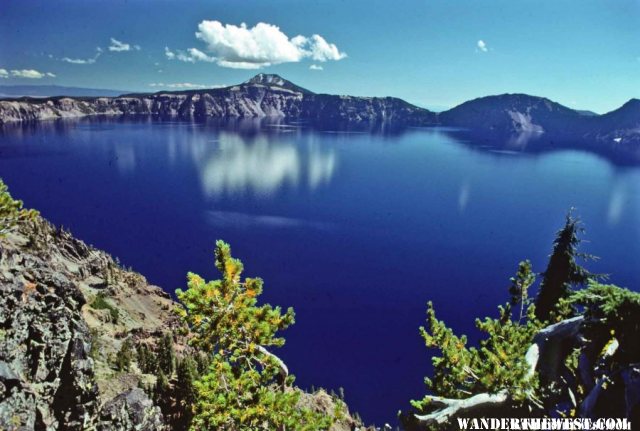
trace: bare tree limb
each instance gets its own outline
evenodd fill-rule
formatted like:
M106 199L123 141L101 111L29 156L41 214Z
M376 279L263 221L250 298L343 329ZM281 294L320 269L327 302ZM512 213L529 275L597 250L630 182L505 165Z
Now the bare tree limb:
M525 354L525 360L529 366L529 370L528 377L532 377L538 367L541 352L552 342L559 340L563 340L576 334L584 320L584 316L576 316L548 326L540 330L533 338L533 342Z
M492 406L498 406L504 404L508 399L508 393L505 389L495 394L481 393L465 399L451 399L439 397L430 397L433 403L441 405L443 408L432 413L424 415L415 415L415 417L422 425L441 424L447 423L452 418L479 408L484 408Z
M509 400L508 390L504 389L494 394L486 393L477 394L466 399L452 399L435 396L428 397L433 404L442 408L425 415L414 415L421 425L445 424L452 418L468 413L474 410L502 406ZM543 328L533 337L533 342L525 354L525 360L529 367L527 378L532 378L541 363L540 358L544 356L544 363L548 359L554 362L550 368L555 369L560 358L555 358L553 353L554 348L549 349L549 344L555 344L577 334L584 320L584 316L577 316Z
M544 381L557 381L560 370L564 367L565 340L569 339L576 336L585 320L583 316L576 316L548 326L542 329L534 336L532 345L529 348L525 357L530 366L530 375L532 376L537 371ZM536 347L538 352L537 358L535 354Z
M610 380L610 377L607 373L598 378L594 386L587 396L580 405L580 415L589 417L604 387L606 382ZM615 354L619 347L618 339L614 338L608 344L601 357L600 363L604 363L607 359Z
M270 352L264 347L260 345L257 345L256 348L259 351L264 355L274 360L280 369L280 373L284 380L289 374L288 368L284 362L277 356L274 354Z

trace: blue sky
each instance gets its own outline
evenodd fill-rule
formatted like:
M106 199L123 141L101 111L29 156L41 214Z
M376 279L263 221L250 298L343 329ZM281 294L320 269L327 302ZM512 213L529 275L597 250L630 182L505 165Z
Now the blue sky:
M260 72L277 73L304 87L319 92L373 96L395 95L421 106L442 109L483 95L517 92L545 96L571 107L605 112L616 108L632 97L640 97L640 0L562 0L540 1L521 0L323 1L135 1L55 1L4 0L0 6L0 84L52 84L141 91L155 91L195 85L207 86L236 84Z

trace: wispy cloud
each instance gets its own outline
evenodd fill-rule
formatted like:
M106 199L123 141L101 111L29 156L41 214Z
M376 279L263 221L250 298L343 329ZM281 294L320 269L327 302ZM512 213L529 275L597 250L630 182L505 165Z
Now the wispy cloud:
M96 58L82 59L75 59L67 57L65 57L61 59L63 60L61 61L67 62L73 64L92 64L96 62Z
M153 83L147 84L151 87L161 87L175 89L191 89L212 88L220 88L224 86L220 85L207 85L191 83L187 82L181 83L164 83L158 82L160 83Z
M477 43L477 49L481 52L488 52L489 48L486 43L486 42L482 40L478 40Z
M306 58L321 62L332 60L337 61L347 57L346 53L340 51L336 45L328 42L321 36L317 34L308 37L300 35L291 38L281 31L279 27L271 24L261 22L250 28L244 22L239 26L213 21L205 20L199 23L196 37L206 44L206 50L208 54L195 48L191 48L185 51L173 51L166 46L165 53L168 59L194 63L197 61L214 62L222 67L245 69L256 69L276 64L291 62L298 62Z
M103 49L97 46L96 50L96 54L92 57L84 59L78 58L74 58L64 57L60 60L62 61L73 64L94 64L97 60L102 54L103 53Z
M323 67L321 65L312 64L309 68L310 70L321 71L323 70Z
M18 78L35 79L41 79L47 77L55 78L57 76L50 72L42 72L32 69L11 70L9 73L6 69L0 69L0 78L8 78L9 76Z
M82 65L86 65L95 64L102 55L104 53L104 49L100 47L96 47L96 52L93 57L83 58L79 58L65 57L58 59L71 64ZM137 51L141 49L139 45L133 45L118 40L114 38L110 38L110 45L107 47L108 51L116 53L118 52ZM54 56L49 55L50 59Z
M108 50L114 52L124 52L134 50L139 50L141 49L139 45L131 45L128 43L123 42L116 39L112 37L111 39L110 37L110 45L108 46Z

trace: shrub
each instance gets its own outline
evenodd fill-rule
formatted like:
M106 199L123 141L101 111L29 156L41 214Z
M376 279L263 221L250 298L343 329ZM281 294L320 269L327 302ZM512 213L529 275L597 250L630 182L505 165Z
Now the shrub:
M191 430L236 430L240 429L263 430L320 430L329 428L331 422L330 418L298 406L299 393L289 386L294 382L283 362L267 349L281 347L285 340L276 334L294 323L294 314L292 308L283 313L279 307L257 304L257 299L263 291L263 281L258 278L241 278L243 266L239 260L233 258L228 244L218 240L215 252L215 263L223 279L207 282L196 274L188 274L188 290L177 292L178 297L184 305L183 316L192 333L191 344L199 350L207 353L210 359L209 368L195 384L196 400Z
M130 367L133 357L133 347L132 343L130 339L126 339L123 343L121 347L116 356L115 363L116 368L120 371L129 371Z
M90 306L95 309L100 310L104 309L109 311L110 316L113 323L118 323L119 317L119 310L107 301L106 296L103 292L99 292L96 296L92 302L91 302Z
M13 199L9 193L6 185L0 178L0 236L5 235L21 221L30 220L34 219L38 215L37 211L24 209L22 201Z

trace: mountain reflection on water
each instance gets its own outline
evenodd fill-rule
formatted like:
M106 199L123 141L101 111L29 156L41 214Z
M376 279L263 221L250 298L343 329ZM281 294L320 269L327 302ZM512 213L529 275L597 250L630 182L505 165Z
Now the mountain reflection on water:
M211 118L197 121L177 120L172 117L146 116L96 116L76 119L62 119L51 121L8 123L0 126L0 136L24 137L41 132L64 134L72 129L84 127L93 132L111 129L114 125L123 123L152 125L168 128L178 125L207 133L218 130L225 130L228 137L232 133L235 139L242 139L248 150L257 141L259 136L282 137L288 134L298 136L304 131L345 135L350 134L367 134L392 139L407 133L413 133L417 130L436 131L461 144L498 155L533 154L571 150L583 151L598 155L617 165L626 166L640 166L640 145L619 146L615 141L603 142L581 140L567 141L551 134L538 131L524 131L519 133L505 134L488 131L467 130L448 127L408 127L391 123L367 123L313 122L272 118L223 119ZM323 181L333 166L333 162L319 155L308 160L308 184L312 186ZM288 167L286 171L268 173L275 176L284 175L287 179L296 177L296 184L303 179L299 174L293 174L293 162L285 162L284 158L290 157L282 153L266 155L275 157L274 162L284 162ZM242 181L229 175L222 188L230 192L230 187L237 191ZM131 154L121 149L122 169L130 169ZM238 157L250 157L245 161L252 163L251 156L238 151L233 161L240 161ZM246 177L246 182L255 184L253 170ZM206 151L209 146L202 142L199 149ZM222 145L228 148L234 147L221 140ZM216 184L211 191L221 190ZM262 163L260 169L266 165Z

